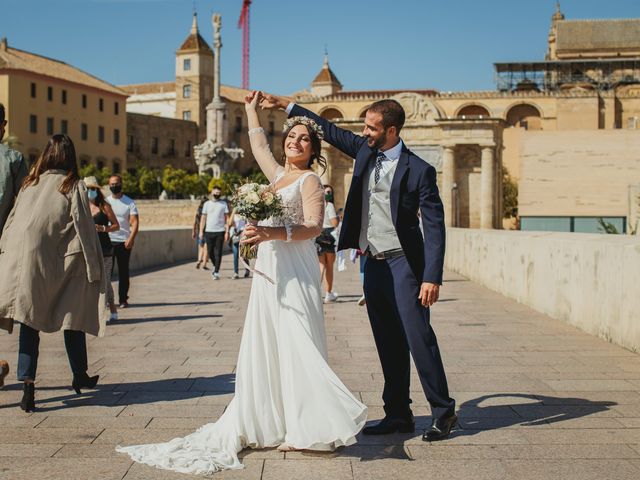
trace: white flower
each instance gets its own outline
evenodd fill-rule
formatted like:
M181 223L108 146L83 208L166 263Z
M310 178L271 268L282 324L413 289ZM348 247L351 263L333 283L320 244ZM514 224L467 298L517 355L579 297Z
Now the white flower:
M260 198L258 194L256 192L252 192L248 194L247 193L246 199L248 203L255 205L259 203L260 202Z
M264 193L262 197L264 202L267 206L269 206L274 202L275 198L274 194L268 191Z
M244 184L238 188L238 193L241 195L245 195L249 193L250 191L254 189L255 185L254 183L247 183L245 184Z

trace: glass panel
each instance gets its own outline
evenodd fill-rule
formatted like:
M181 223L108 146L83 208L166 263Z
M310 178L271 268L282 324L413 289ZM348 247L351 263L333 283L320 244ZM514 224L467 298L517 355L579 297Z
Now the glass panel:
M600 218L607 224L611 225L619 233L625 233L626 229L626 218L623 217L574 217L574 231L584 233L606 233L603 229L599 222Z
M521 230L526 231L546 231L571 232L571 217L521 217Z

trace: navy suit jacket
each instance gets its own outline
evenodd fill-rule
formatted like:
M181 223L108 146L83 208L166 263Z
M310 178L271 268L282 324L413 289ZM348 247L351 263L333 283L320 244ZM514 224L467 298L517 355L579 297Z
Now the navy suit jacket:
M442 284L445 244L444 213L436 182L436 169L404 146L393 178L390 195L392 220L400 243L412 270L418 281ZM377 152L368 146L366 138L338 127L299 105L294 105L289 116L308 116L321 125L325 134L324 140L355 160L354 172L344 211L344 217L338 245L339 250L351 248L358 249L361 227L363 188L367 188L364 184L367 180L368 166L375 161ZM420 232L418 211L422 219L423 233Z

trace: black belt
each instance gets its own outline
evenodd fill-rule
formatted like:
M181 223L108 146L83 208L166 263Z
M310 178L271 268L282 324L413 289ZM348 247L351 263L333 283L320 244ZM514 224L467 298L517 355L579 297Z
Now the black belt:
M403 249L398 249L390 250L376 254L373 254L368 248L364 253L366 257L378 260L382 260L391 259L396 257L405 256Z

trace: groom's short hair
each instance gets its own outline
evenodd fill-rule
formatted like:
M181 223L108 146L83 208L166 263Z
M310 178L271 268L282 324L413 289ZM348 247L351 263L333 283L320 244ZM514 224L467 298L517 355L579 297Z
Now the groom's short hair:
M375 101L368 109L368 111L379 113L382 117L382 124L385 129L395 125L398 135L404 124L405 120L405 113L403 108L398 101L390 99L384 99L386 100Z

